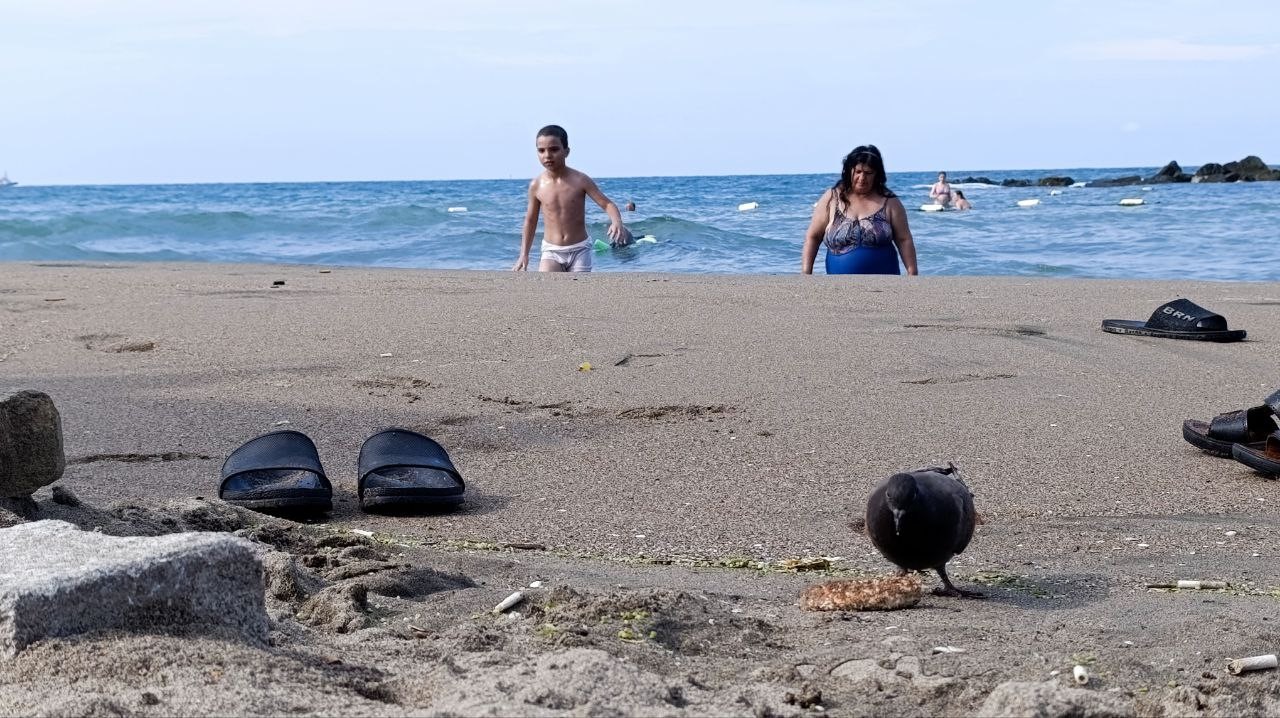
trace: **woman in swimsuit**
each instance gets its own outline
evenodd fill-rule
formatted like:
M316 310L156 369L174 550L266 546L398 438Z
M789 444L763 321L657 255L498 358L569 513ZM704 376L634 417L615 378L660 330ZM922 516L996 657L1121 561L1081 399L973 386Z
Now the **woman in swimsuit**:
M874 145L858 146L844 158L840 179L817 201L802 251L802 272L811 275L819 244L827 245L825 264L826 274L900 274L899 256L909 275L917 275L916 251L904 207L895 194L887 188L885 170L880 153Z
M938 181L930 188L930 197L936 203L941 205L945 208L952 200L952 189L947 181L945 172L938 173Z

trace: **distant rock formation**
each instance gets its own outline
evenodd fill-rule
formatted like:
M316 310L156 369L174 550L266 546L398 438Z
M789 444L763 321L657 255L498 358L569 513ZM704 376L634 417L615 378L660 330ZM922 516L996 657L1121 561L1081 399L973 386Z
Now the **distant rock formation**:
M1171 161L1153 176L1145 180L1146 183L1151 184L1191 182L1192 176L1184 173L1176 161Z
M1004 187L1026 187L1031 186L1031 182L1029 180L1021 179L1005 179L1000 184Z
M1047 187L1068 187L1075 183L1071 177L1063 176L1051 176L1042 178L1037 183L1038 186Z
M1127 186L1141 184L1142 180L1141 176L1135 175L1121 177L1096 180L1087 183L1085 187L1110 187Z
M1274 170L1267 166L1259 157L1250 155L1237 162L1229 162L1224 165L1220 165L1212 163L1204 165L1198 169L1191 181L1196 182L1275 181L1280 181L1280 170Z
M989 178L982 176L975 177L969 176L958 181L957 184L981 184L994 185L998 184Z
M1246 181L1280 181L1280 170L1272 169L1258 157L1252 155L1236 162L1229 162L1224 165L1209 163L1200 167L1193 176L1184 172L1176 161L1171 161L1153 176L1144 179L1137 175L1096 180L1087 183L1086 187L1112 187L1145 184L1182 183L1186 182L1207 183Z
M1226 182L1233 182L1239 180L1239 175L1233 174L1228 174L1222 165L1215 163L1208 163L1200 167L1192 178L1192 182L1198 183L1207 182L1211 183Z

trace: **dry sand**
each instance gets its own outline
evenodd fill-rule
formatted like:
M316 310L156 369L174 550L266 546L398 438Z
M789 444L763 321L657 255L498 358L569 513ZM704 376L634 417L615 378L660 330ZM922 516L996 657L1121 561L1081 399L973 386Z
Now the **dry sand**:
M42 490L39 515L125 535L192 529L237 530L265 545L274 644L253 647L211 634L95 635L43 642L0 666L0 714L741 715L939 715L1039 711L1160 715L1280 713L1280 671L1228 676L1226 659L1280 651L1278 485L1231 460L1206 456L1181 440L1181 421L1254 405L1279 385L1280 284L919 277L698 276L642 274L554 275L235 265L6 264L0 277L0 384L49 392L62 413L69 467L62 481L85 505L58 505ZM854 525L872 485L892 472L949 461L964 469L985 522L950 574L960 587L985 586L986 601L926 596L915 609L879 613L807 613L795 605L801 588L816 581L893 572ZM242 441L285 425L314 438L336 490L333 516L312 526L274 520L216 502L219 464ZM364 515L355 502L355 455L368 434L394 424L426 432L446 445L468 482L468 502L459 513L424 516ZM1250 331L1245 343L1217 344L1119 336L1098 331L1102 318L1144 319L1158 304L1185 295ZM1183 579L1224 579L1227 591L1162 591L1146 585ZM785 571L785 560L828 556L827 571ZM502 617L488 610L522 586L528 599ZM1075 664L1091 671L1088 687L1070 688Z

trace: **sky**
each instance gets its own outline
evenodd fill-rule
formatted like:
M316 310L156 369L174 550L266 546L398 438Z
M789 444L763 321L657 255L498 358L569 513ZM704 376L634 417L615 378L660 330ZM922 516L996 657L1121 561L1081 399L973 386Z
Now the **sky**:
M912 0L543 0L0 0L0 169L22 184L100 184L529 178L538 172L533 139L541 125L559 123L570 133L570 164L596 177L679 175L837 173L842 156L858 144L877 144L890 172L1160 166L1173 159L1188 167L1255 156L1279 164L1280 2L1244 0L916 2Z

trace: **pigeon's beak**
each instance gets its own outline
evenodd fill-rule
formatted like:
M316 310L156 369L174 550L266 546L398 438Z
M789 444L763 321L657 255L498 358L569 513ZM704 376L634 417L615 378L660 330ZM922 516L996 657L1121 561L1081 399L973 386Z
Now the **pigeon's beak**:
M900 535L900 521L904 513L902 509L891 509L894 523L895 535Z

